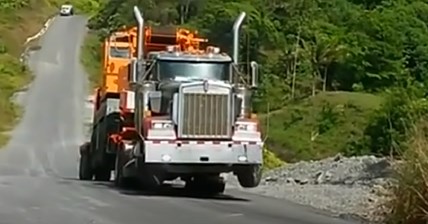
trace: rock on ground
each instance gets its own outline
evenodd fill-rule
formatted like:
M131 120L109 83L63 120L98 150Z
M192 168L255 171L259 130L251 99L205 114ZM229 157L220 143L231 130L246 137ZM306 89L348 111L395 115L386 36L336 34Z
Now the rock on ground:
M282 167L266 172L261 184L257 188L249 189L240 189L249 192L291 200L297 203L307 205L329 211L336 215L356 217L366 220L373 221L379 221L379 217L373 213L379 205L386 198L387 192L385 188L392 184L392 180L391 176L392 172L391 163L385 158L378 158L373 156L345 157L338 155L337 156L317 161L303 161L293 164L288 164ZM228 183L235 186L239 185L234 178L228 180Z

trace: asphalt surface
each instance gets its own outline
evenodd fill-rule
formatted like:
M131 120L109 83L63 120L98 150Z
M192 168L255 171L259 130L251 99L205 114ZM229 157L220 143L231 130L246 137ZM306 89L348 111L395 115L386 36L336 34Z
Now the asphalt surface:
M351 222L335 219L312 209L284 201L241 192L235 189L227 189L225 195L217 198L200 198L183 193L180 189L170 189L155 196L136 191L125 192L113 188L111 183L84 182L77 180L78 162L78 147L84 139L84 120L86 115L92 113L85 105L87 83L85 74L79 62L80 45L84 38L86 21L83 16L55 18L51 26L41 40L42 49L31 54L29 63L36 77L26 94L20 95L19 100L25 107L24 117L12 133L12 138L8 145L0 153L0 224L94 224L98 223L109 224L129 224L133 223L156 224L170 223L187 224L216 224L222 222L242 224L342 224Z

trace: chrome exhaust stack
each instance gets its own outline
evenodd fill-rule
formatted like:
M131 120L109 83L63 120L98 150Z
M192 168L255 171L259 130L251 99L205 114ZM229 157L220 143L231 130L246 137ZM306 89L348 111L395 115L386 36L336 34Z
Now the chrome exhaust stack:
M233 27L233 60L235 64L238 64L239 56L239 32L243 22L246 16L246 14L245 12L241 12L241 13L237 19L236 19L234 24Z

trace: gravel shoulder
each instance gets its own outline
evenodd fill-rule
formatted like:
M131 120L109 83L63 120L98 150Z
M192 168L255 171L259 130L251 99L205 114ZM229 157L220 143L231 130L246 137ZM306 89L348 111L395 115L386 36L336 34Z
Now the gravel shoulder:
M228 178L228 184L243 191L278 198L289 200L296 203L310 206L330 212L340 217L355 219L365 222L375 223L380 221L379 210L382 204L387 198L388 193L386 189L393 184L392 171L392 163L386 158L378 158L373 156L345 157L339 155L317 161L303 161L292 164L288 164L282 167L266 172L261 184L257 188L249 189L240 188L235 178Z

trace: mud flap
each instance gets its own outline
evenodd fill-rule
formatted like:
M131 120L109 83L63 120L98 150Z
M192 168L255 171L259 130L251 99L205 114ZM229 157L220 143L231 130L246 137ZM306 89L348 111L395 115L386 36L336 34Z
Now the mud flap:
M132 177L124 176L124 171L123 173L124 167L124 163L123 152L118 151L116 156L115 165L114 172L115 170L115 177L114 182L116 187L125 188L129 188L137 185L136 180L136 179Z

